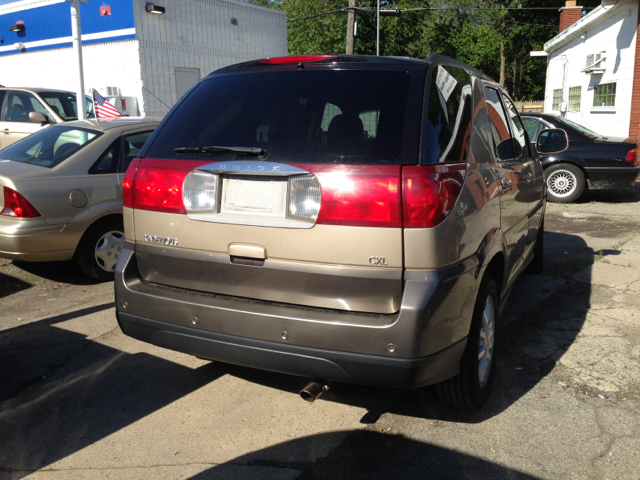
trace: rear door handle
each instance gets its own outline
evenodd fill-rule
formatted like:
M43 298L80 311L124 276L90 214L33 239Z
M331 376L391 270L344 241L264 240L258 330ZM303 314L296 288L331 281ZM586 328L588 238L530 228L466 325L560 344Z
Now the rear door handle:
M10 129L6 128L3 131L4 134L9 134L11 133Z
M501 185L503 190L508 190L510 186L510 183L506 178L502 177L500 181Z

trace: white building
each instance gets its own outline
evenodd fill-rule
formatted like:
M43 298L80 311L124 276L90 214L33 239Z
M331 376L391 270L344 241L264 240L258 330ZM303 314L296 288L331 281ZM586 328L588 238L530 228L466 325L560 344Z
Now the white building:
M638 0L603 0L602 5L581 17L582 7L576 6L576 1L567 1L561 12L561 33L544 45L544 50L549 54L545 96L545 112L565 115L570 119L604 135L638 138L640 123L640 53L636 49L636 39L639 23ZM634 87L634 76L637 83Z
M81 5L84 75L86 89L94 88L109 98L118 95L128 98L127 111L132 115L163 116L194 83L219 67L259 58L288 55L286 15L281 12L233 0L150 0L165 9L165 14L148 13L149 0L89 0ZM62 0L25 0L0 6L0 84L5 86L40 87L75 91L77 84L75 61L71 46L70 4ZM119 110L123 106L118 98L115 105Z

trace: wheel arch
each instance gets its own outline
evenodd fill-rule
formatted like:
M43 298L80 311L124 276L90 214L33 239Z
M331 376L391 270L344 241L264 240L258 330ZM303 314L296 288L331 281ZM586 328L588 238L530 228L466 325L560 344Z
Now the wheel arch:
M120 213L108 213L96 219L93 222L87 225L79 239L75 247L76 253L78 248L86 237L89 231L96 225L102 222L118 219L118 218L123 219L123 215Z

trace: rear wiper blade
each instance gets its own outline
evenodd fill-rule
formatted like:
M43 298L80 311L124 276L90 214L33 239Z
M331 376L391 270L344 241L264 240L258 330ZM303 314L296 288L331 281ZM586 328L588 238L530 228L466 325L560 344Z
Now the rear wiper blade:
M178 154L193 155L222 156L237 156L256 157L263 158L267 156L267 150L257 147L240 147L218 146L209 146L207 147L179 147L173 150Z

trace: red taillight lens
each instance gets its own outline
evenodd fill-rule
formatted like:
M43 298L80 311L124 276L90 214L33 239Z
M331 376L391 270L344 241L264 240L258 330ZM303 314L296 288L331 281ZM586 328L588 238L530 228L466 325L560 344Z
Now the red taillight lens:
M0 215L21 218L39 217L40 213L18 192L5 186L3 187L4 193L4 207Z
M140 162L140 159L136 158L130 164L126 172L123 182L122 190L123 202L123 206L125 207L134 208L133 197L133 189L134 181L138 166Z
M182 194L184 179L189 172L197 167L212 162L192 161L186 161L142 159L137 166L137 171L133 172L127 171L126 176L133 177L131 189L131 194L127 194L127 204L124 203L124 184L123 187L123 204L136 209L156 211L170 213L185 213Z
M257 60L261 63L272 64L286 64L316 62L329 60L333 59L338 58L338 55L300 55L296 56L278 57Z
M316 224L322 224L379 227L401 227L400 190L400 167L344 166L322 165L303 165L302 167L315 174L321 184L321 205Z
M402 173L403 191L403 227L408 228L429 228L438 225L448 216L456 202L462 188L466 171L466 164L452 164L450 165L435 165L416 167L403 167Z
M627 162L635 163L637 159L637 148L629 151L626 158Z

